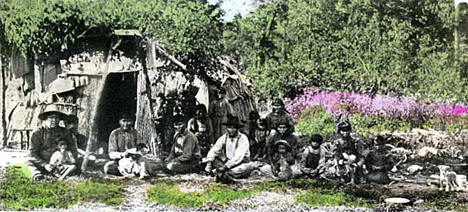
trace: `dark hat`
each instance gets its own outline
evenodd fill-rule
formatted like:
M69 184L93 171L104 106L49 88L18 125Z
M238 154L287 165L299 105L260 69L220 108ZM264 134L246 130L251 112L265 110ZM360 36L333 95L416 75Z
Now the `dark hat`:
M311 134L310 141L313 142L322 143L323 141L323 137L319 134L313 134L312 136Z
M280 98L275 98L272 103L272 105L275 105L284 106L284 103L282 99Z
M132 120L132 121L134 120L134 116L130 114L126 113L122 113L120 114L120 118L119 120L125 119L128 120Z
M59 139L59 141L57 145L58 146L64 145L68 145L68 143L63 139Z
M350 131L352 130L351 123L350 125L349 121L341 121L343 122L339 122L337 125L337 130L346 130Z
M285 140L278 140L276 141L275 141L274 145L276 150L280 144L285 145L288 150L289 151L293 150L292 149L291 145Z
M184 116L180 114L177 114L173 116L174 120L173 118L174 122L172 123L176 124L181 122L185 123L185 118Z
M67 115L63 112L61 111L57 105L53 104L48 104L50 105L46 105L42 113L40 113L38 117L40 120L44 120L47 119L48 116L54 114L59 115L61 119L66 119L67 117Z
M234 127L239 128L243 127L243 124L242 123L237 116L228 115L228 119L226 123L222 123L223 125L228 126L236 126Z

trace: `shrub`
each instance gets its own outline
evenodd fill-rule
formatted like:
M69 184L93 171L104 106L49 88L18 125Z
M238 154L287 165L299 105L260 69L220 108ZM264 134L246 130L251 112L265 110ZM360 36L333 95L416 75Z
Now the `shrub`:
M302 111L299 116L296 122L295 129L303 135L309 136L313 134L320 134L325 136L330 135L334 132L334 122L332 116L321 106L313 106Z

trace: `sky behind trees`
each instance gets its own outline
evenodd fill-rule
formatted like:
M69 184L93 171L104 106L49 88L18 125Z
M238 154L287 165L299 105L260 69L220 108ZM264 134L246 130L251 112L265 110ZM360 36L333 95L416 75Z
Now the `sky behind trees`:
M221 5L221 7L225 12L225 14L223 18L224 20L229 21L233 19L236 14L240 14L243 16L252 11L255 7L254 0L224 0ZM209 3L214 4L220 1L221 0L208 0Z

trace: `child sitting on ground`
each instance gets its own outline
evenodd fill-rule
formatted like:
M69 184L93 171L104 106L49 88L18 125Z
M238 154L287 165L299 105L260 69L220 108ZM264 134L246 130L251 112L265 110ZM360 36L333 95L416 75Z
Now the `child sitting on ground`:
M292 166L295 162L292 152L292 149L288 142L284 140L277 140L272 147L274 152L271 158L270 164L264 166L259 169L265 176L277 178L280 180L286 180L290 179L294 177L293 172Z
M76 160L71 151L67 150L68 146L66 141L59 137L59 141L57 147L57 151L53 153L53 154L50 159L50 162L45 167L52 175L58 178L58 180L63 180L68 176L72 174L77 168L75 164Z
M139 176L140 179L144 179L144 178L149 176L146 170L146 163L145 158L142 157L147 153L147 147L145 144L141 143L136 145L138 146L135 148L128 149L126 152L126 156L124 158L120 159L118 163L119 164L118 168L121 175L125 177L132 177Z
M303 175L314 178L318 175L318 170L317 168L319 164L320 158L320 147L323 141L323 137L321 135L317 134L313 134L310 139L310 145L306 146L302 154L302 156L300 162L300 169Z

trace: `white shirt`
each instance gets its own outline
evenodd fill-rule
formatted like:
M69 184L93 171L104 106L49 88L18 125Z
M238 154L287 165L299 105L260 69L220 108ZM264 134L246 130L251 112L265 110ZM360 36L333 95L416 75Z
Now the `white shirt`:
M207 161L214 161L215 157L217 157L224 161L226 161L225 165L229 168L233 167L241 163L246 158L250 158L249 141L246 135L239 132L237 136L233 138L230 138L227 133L223 135L217 140L215 144L208 153L207 157Z

